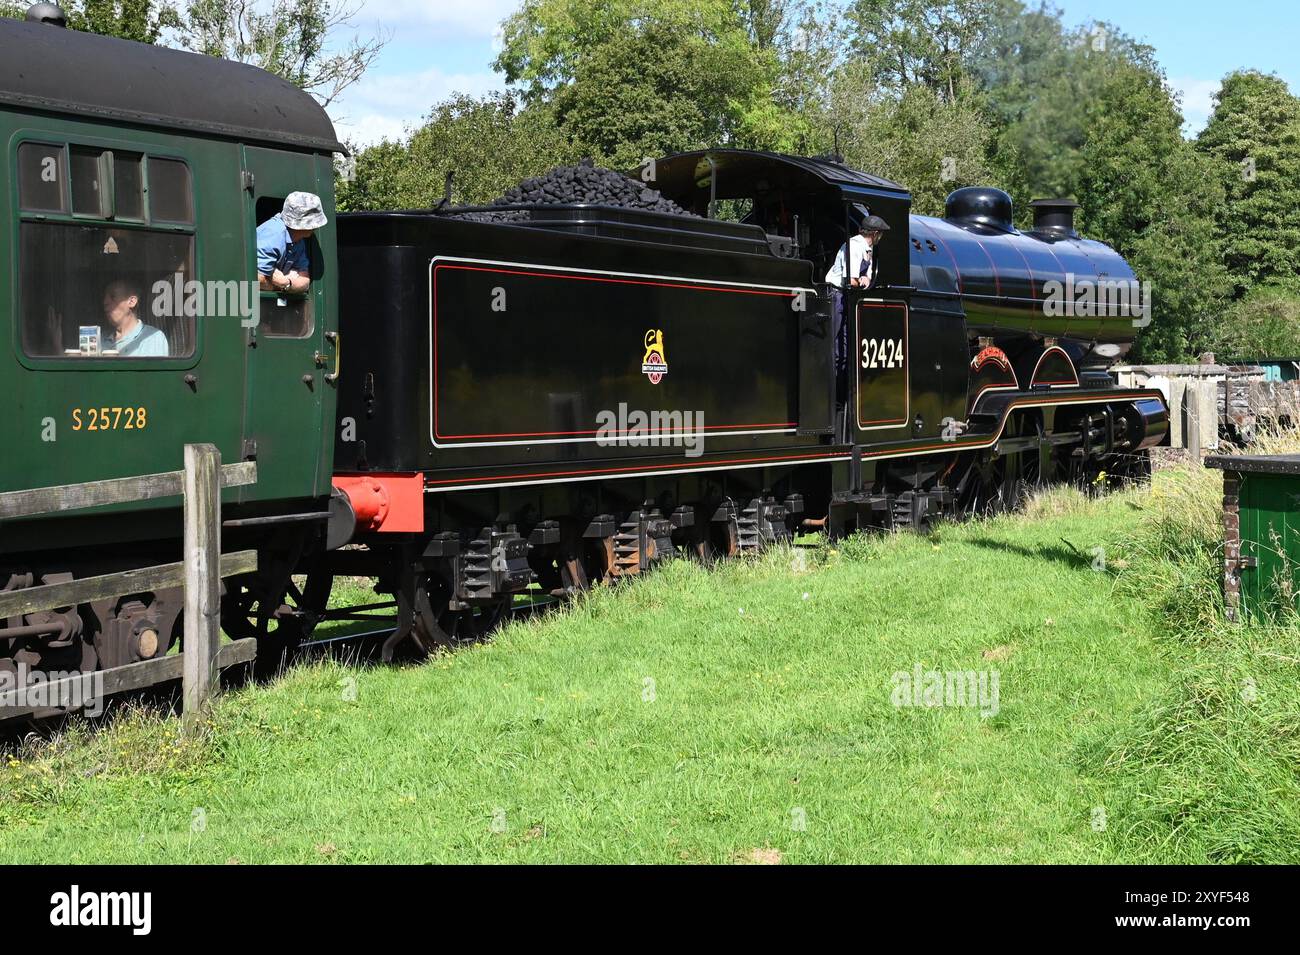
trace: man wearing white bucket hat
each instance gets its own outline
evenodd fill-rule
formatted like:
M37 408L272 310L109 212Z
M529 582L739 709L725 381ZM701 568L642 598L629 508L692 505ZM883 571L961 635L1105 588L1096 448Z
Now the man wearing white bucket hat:
M310 286L310 264L308 242L314 231L325 226L328 220L323 211L320 198L314 194L300 191L291 193L285 200L282 211L258 226L257 234L259 285L264 290L288 292L306 292Z

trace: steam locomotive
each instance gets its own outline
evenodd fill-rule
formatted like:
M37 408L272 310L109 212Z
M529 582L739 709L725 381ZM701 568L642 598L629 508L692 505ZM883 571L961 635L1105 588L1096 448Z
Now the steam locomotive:
M965 188L950 195L944 219L910 215L906 189L835 161L735 150L709 150L660 158L639 175L696 217L578 204L513 205L510 223L464 221L465 209L345 215L339 222L340 318L350 369L339 384L334 480L355 507L358 549L325 557L326 568L378 577L402 610L395 642L408 633L427 648L482 630L532 581L557 596L639 572L657 560L685 551L703 558L750 552L812 526L837 536L859 528L925 528L936 516L987 513L1014 506L1027 488L1045 482L1139 475L1167 431L1167 409L1157 392L1117 388L1105 368L1124 353L1147 314L1134 274L1114 250L1076 234L1070 201L1038 201L1032 231L1014 228L1010 197L995 188ZM871 213L890 223L873 286L844 290L855 355L844 408L835 407L831 298L822 278L846 238ZM743 214L734 222L707 216L720 201Z
M0 424L0 491L177 469L185 442L212 441L229 461L256 460L258 484L224 492L225 546L259 550L257 573L227 580L222 625L234 636L258 635L270 658L340 612L326 603L336 575L369 576L397 613L386 656L406 646L425 651L486 633L528 591L563 596L638 573L677 553L705 559L750 553L804 530L923 529L939 517L990 513L1014 506L1029 486L1065 480L1087 483L1143 474L1149 448L1166 440L1168 411L1158 392L1117 387L1106 368L1125 353L1146 309L1100 299L1135 289L1135 275L1113 249L1075 233L1070 201L1035 202L1033 229L1016 230L1007 194L983 187L956 190L942 219L911 215L907 189L838 161L721 148L666 156L631 174L690 216L588 203L514 204L503 222L454 206L333 216L332 155L344 149L313 99L255 68L30 23L0 23L0 130L7 145L0 237L0 317L12 346L0 376L15 412ZM104 358L78 345L105 281L126 273L145 287L178 273L187 280L226 281L252 277L255 228L298 188L319 193L333 222L314 238L312 290L302 299L263 294L257 323L188 315L167 323L168 358ZM174 501L0 524L0 585L11 588L177 559L180 506ZM149 592L0 625L0 666L109 667L164 654L179 635L177 594ZM890 223L872 286L843 290L854 356L838 403L828 266L868 214ZM146 427L76 428L92 408L145 408ZM142 644L144 628L165 638Z

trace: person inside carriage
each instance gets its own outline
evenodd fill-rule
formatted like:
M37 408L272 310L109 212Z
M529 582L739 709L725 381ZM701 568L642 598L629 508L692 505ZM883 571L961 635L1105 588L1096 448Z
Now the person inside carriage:
M141 295L128 280L112 280L105 288L102 303L106 329L105 352L124 357L167 357L169 353L169 344L166 336L160 329L144 323L140 318Z

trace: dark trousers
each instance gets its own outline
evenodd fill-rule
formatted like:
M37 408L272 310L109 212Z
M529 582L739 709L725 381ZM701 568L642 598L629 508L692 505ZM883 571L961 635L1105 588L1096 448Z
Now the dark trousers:
M832 318L833 356L835 380L835 397L834 424L837 442L846 442L850 440L848 424L849 364L849 353L850 323L846 312L847 300L840 288L834 286L831 290Z
M848 317L845 313L845 298L841 289L833 286L831 292L832 314L832 333L834 345L834 365L836 380L836 402L842 404L846 400L847 392L849 341L849 324Z

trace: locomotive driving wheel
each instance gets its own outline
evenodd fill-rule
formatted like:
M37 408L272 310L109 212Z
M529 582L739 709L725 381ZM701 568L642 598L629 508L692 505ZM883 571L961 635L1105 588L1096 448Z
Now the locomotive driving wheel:
M991 516L1017 510L1024 504L1030 492L1040 481L1037 451L1032 449L1000 453L995 447L977 452L957 486L957 508L966 517ZM1037 420L1027 416L1012 416L999 439L1041 437Z

